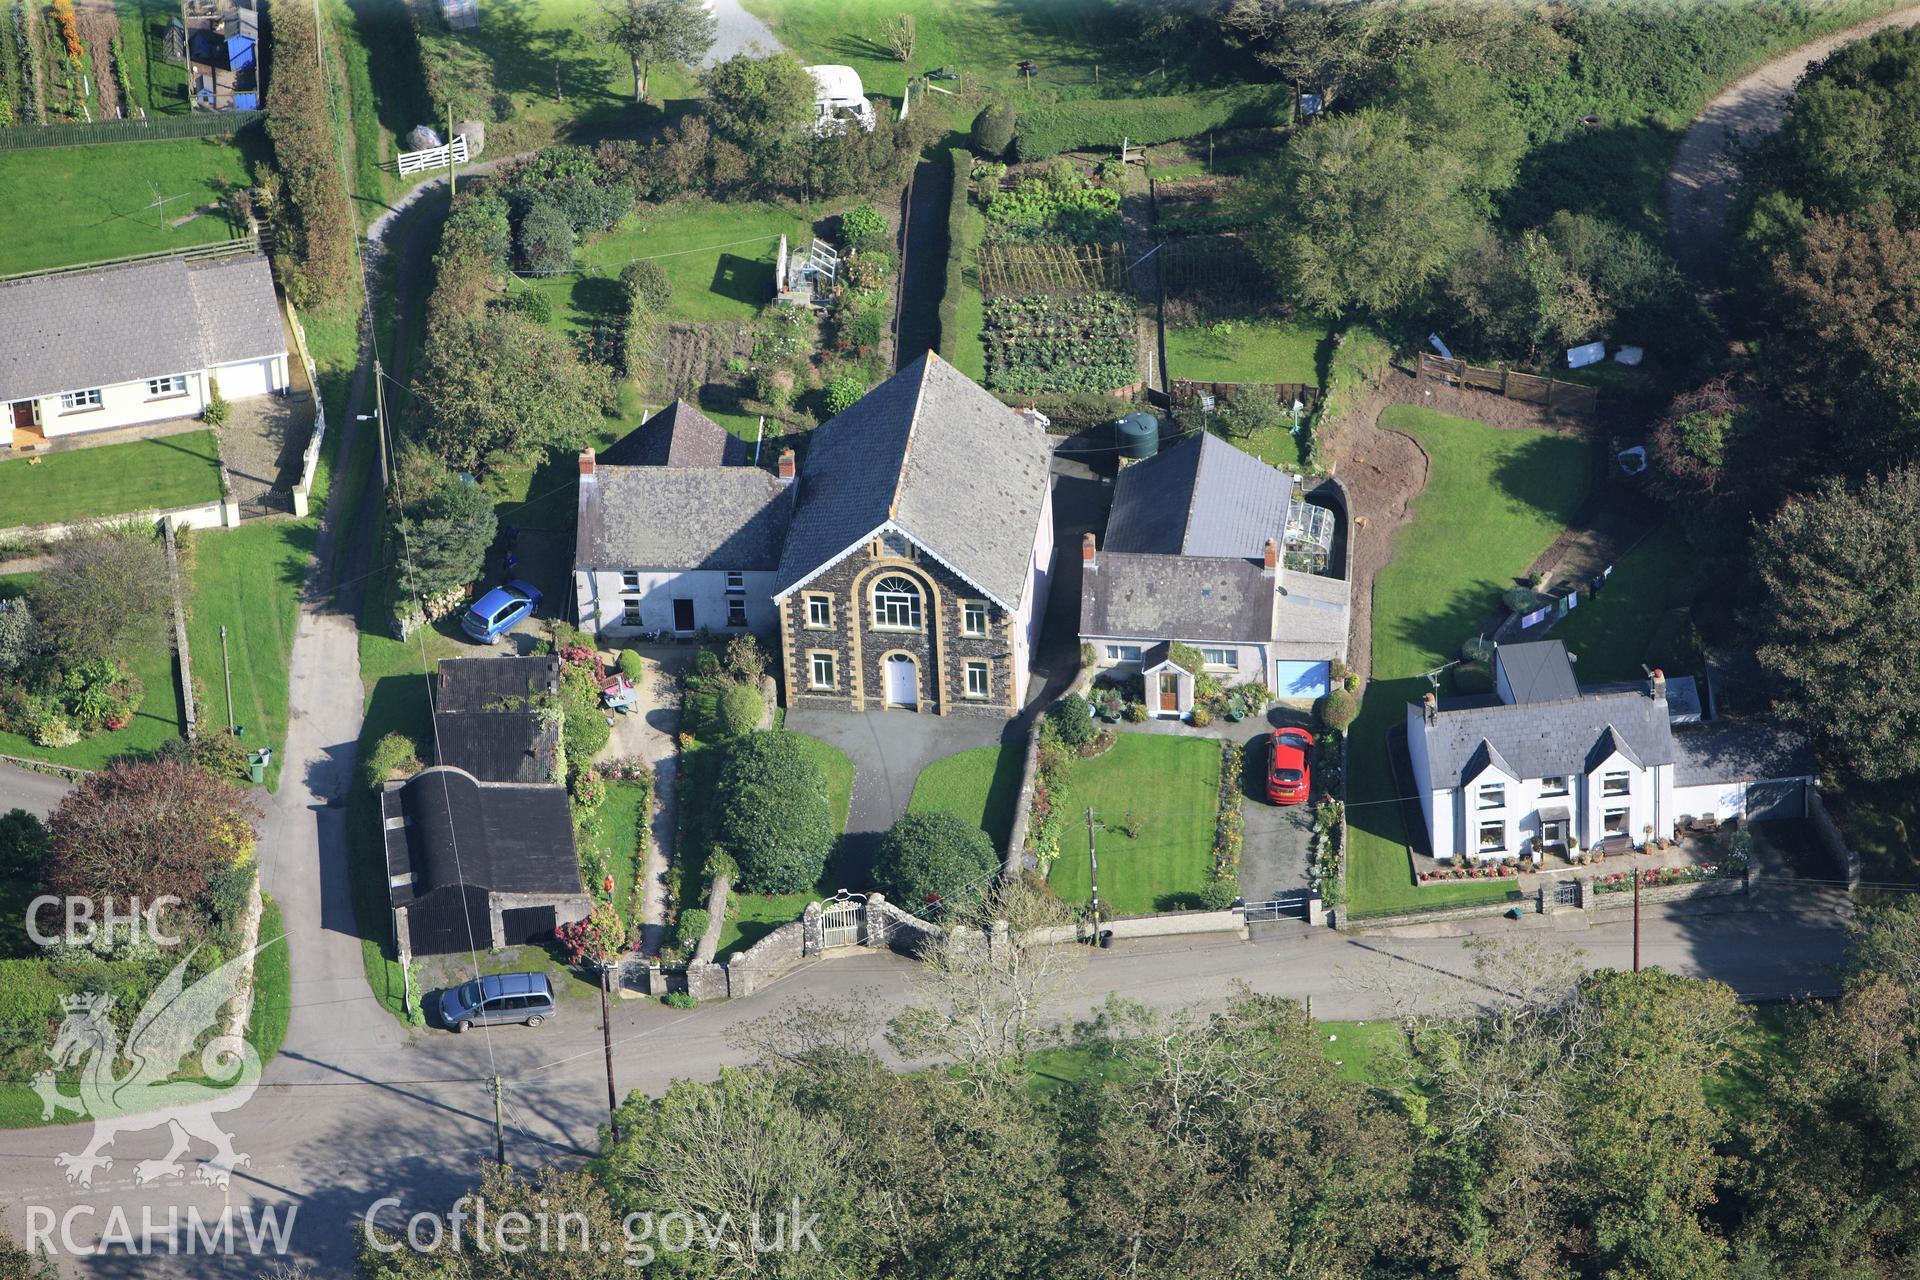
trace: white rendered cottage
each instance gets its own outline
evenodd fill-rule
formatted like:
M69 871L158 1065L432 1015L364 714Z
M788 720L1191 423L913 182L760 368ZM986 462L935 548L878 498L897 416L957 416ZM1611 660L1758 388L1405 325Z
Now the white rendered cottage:
M224 399L234 401L285 391L288 384L288 344L267 259L258 253L191 259L176 257L87 270L55 272L0 283L0 436L0 441L22 449L78 433L202 415L215 380Z
M1676 726L1664 675L1622 684L1580 686L1563 643L1548 640L1501 646L1496 653L1494 694L1438 702L1432 695L1407 707L1407 743L1414 784L1434 858L1491 862L1528 856L1537 848L1561 854L1611 841L1641 845L1649 834L1669 839L1683 818L1774 818L1803 816L1814 768L1803 741L1762 722L1732 721Z

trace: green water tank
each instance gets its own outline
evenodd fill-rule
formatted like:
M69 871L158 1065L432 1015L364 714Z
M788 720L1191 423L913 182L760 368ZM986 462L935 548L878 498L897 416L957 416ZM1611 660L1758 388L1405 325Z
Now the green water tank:
M1124 458L1143 459L1153 457L1157 452L1160 434L1160 422L1153 414L1138 410L1114 422L1115 444Z

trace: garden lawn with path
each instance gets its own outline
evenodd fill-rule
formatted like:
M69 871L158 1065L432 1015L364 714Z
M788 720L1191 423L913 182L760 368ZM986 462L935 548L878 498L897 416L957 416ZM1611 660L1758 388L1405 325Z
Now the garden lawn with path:
M612 901L627 921L630 938L638 938L641 922L638 915L639 903L633 889L644 852L640 837L643 825L651 820L650 806L644 809L653 796L650 782L608 780L605 800L580 824L576 834L583 867L589 865L588 852L597 853L599 864L612 874L615 883ZM597 892L600 886L588 885L589 890Z
M1420 407L1395 405L1382 412L1379 426L1414 438L1431 461L1427 485L1411 504L1410 521L1394 537L1392 559L1376 578L1373 591L1371 678L1360 717L1350 732L1348 903L1354 916L1501 900L1513 890L1510 880L1416 886L1406 853L1407 834L1388 756L1389 732L1404 723L1406 707L1429 689L1423 674L1458 659L1460 647L1499 606L1500 597L1571 520L1585 496L1589 482L1588 445L1578 437L1523 429L1505 430ZM1442 697L1453 693L1443 680Z
M908 807L909 812L943 811L953 813L982 827L998 853L1003 853L1009 840L1018 800L1024 756L1022 748L1001 745L970 749L936 761L924 768L915 783Z
M256 125L230 137L0 151L0 189L15 194L0 207L0 276L159 251L172 250L232 239L237 232L224 212L211 212L172 226L199 208L218 203L227 192L253 185L255 170L264 168L265 143ZM160 209L152 206L157 198L167 201Z
M1584 598L1576 610L1554 626L1549 637L1561 640L1578 659L1578 674L1582 683L1644 679L1644 666L1666 665L1669 674L1681 673L1691 648L1688 608L1700 589L1699 560L1677 524L1669 522L1621 557L1601 594Z
M705 908L707 880L705 865L716 808L725 799L716 794L716 785L727 748L725 743L694 743L681 747L677 786L678 826L675 839L675 864L679 869L679 909ZM768 895L733 892L717 955L723 957L751 946L779 926L798 919L808 903L830 896L840 888L864 891L865 885L840 883L842 861L837 851L829 860L821 882L812 892ZM836 833L844 835L856 769L851 759L830 744L801 736L825 776L829 808Z
M197 709L203 731L224 730L229 720L246 729L240 745L275 749L266 784L276 789L289 716L289 665L301 594L317 533L315 520L257 520L234 529L191 533L187 590L189 650L202 701ZM220 630L227 628L226 653L231 666L231 706L228 702Z
M161 510L218 501L221 497L219 452L215 433L209 429L128 443L76 449L0 462L0 528L73 520L147 510Z
M1332 332L1328 323L1302 320L1228 320L1167 329L1168 376L1189 381L1269 384L1298 383L1316 387L1320 381L1320 348Z
M1211 877L1221 755L1217 739L1120 731L1112 748L1100 756L1072 761L1069 783L1055 803L1065 816L1059 853L1048 875L1048 883L1068 906L1083 906L1090 898L1088 830L1084 812L1091 807L1095 816L1101 897L1117 916L1195 908ZM1129 837L1121 828L1130 820L1138 820L1138 838Z
M184 715L169 628L160 644L132 655L127 669L144 684L145 694L130 723L122 730L99 733L65 748L46 748L21 735L0 731L0 754L14 755L84 769L97 769L119 754L148 755L183 733ZM23 596L30 590L36 574L0 575L0 599Z

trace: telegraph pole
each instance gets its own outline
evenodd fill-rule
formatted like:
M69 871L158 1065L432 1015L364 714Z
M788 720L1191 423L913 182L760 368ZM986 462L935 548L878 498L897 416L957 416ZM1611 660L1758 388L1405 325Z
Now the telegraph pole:
M494 1124L496 1140L496 1162L502 1165L506 1164L504 1150L504 1132L502 1110L502 1089L500 1077L496 1073L492 1078L492 1088L494 1112Z
M614 1076L614 1064L610 1032L610 1012L608 986L613 966L612 960L603 958L601 966L600 1002L601 1006L603 1038L611 1135L616 1142L620 1137L617 1113L617 1095Z
M1640 870L1636 866L1633 873L1634 912L1633 955L1633 972L1637 974L1641 971L1640 918Z
M379 459L379 471L383 501L390 488L389 463L387 449L387 425L384 401L384 375L382 363L377 355L374 364L374 379L376 399L376 441Z
M1098 946L1100 939L1101 918L1097 879L1097 855L1095 845L1095 824L1092 810L1089 806L1086 811L1086 818L1089 842L1090 878L1090 890L1092 899L1093 943Z

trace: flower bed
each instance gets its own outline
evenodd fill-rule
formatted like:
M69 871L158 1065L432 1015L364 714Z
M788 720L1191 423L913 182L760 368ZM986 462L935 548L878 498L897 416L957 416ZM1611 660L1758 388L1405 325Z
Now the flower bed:
M1518 872L1512 863L1482 864L1469 867L1445 867L1432 871L1423 871L1418 874L1418 881L1423 884L1475 879L1517 878Z
M1640 873L1640 885L1643 890L1669 886L1690 884L1740 874L1740 868L1732 864L1704 863L1690 866L1654 868ZM1633 872L1613 873L1595 878L1593 886L1596 893L1613 893L1630 892L1634 886Z
M1050 391L1105 391L1138 382L1134 309L1127 299L1109 292L1076 296L1002 297L987 301L984 337L987 383L992 389L1019 392Z

